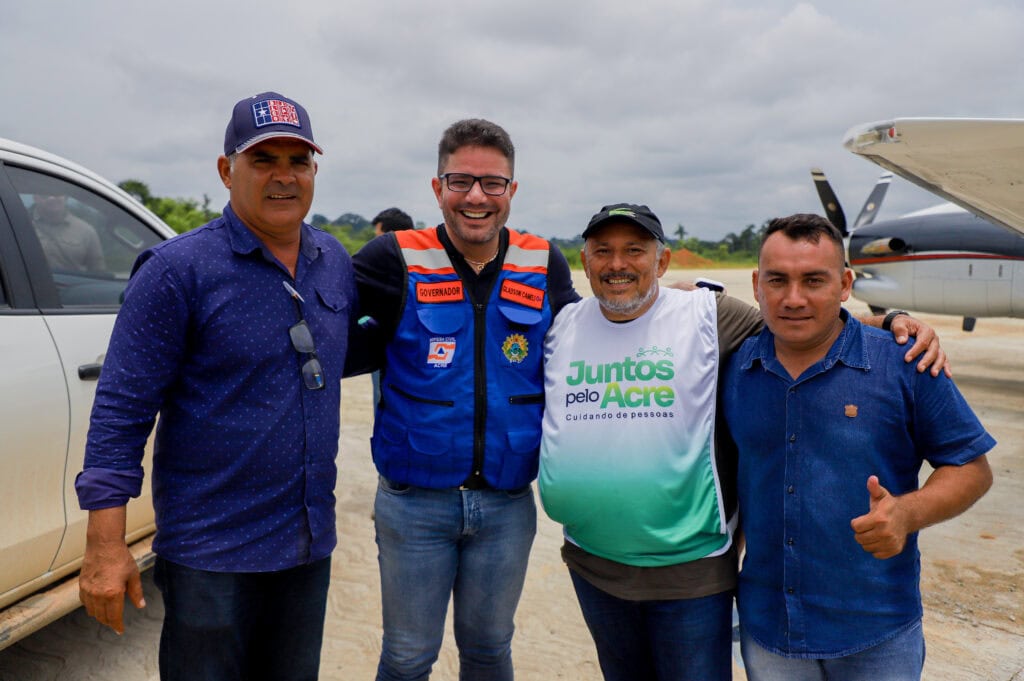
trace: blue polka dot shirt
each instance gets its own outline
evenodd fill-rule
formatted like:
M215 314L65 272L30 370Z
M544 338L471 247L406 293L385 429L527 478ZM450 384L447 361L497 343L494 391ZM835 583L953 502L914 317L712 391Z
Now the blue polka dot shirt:
M120 506L141 492L143 447L157 419L152 478L157 531L153 549L165 559L194 568L214 571L253 572L285 569L326 557L336 545L334 495L339 428L340 384L356 297L350 256L335 238L306 224L302 228L301 247L294 279L227 206L222 217L144 252L137 261L114 329L96 393L84 464L76 482L80 505L86 510ZM306 388L301 369L313 356L294 347L289 331L301 319L309 326L326 385L321 389ZM303 299L289 293L285 282Z

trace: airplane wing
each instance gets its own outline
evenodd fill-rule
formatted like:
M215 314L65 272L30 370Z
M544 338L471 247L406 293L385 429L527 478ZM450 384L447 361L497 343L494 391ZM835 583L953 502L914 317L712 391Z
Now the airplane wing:
M847 149L912 182L995 223L1024 234L1024 119L904 118L855 126L845 133L843 144Z

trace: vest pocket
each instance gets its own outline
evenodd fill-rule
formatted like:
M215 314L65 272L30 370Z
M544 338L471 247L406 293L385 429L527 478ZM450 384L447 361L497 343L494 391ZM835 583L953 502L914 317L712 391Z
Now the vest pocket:
M537 451L540 447L542 432L538 427L537 429L521 430L512 430L507 433L507 439L510 451L518 455L528 455Z
M453 434L448 431L435 431L418 429L407 431L407 437L410 449L417 454L429 456L439 456L448 454L452 450Z
M374 449L388 450L390 461L407 460L410 452L414 455L434 457L449 454L453 448L453 433L446 431L419 429L412 430L400 429L381 429L373 438Z
M453 433L445 430L410 430L394 428L382 428L371 439L375 457L382 455L390 462L399 462L408 461L411 456L435 457L449 454L453 449Z
M539 459L538 455L542 432L538 427L529 429L509 430L505 435L506 446L504 455L500 459L500 467L496 473L497 486L502 489L517 489L529 484L532 480L536 478ZM502 444L500 438L497 443Z
M461 303L441 303L439 304L421 304L416 309L416 315L421 325L433 334L453 335L461 329L467 322L472 313L472 309L468 306Z

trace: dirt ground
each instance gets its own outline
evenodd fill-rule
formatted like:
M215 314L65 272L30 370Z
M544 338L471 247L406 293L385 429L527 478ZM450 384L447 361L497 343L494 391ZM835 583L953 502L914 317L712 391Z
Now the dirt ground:
M1000 445L989 455L995 475L994 489L963 517L923 531L921 539L925 627L928 649L924 678L928 681L1024 681L1024 531L1021 501L1024 497L1024 320L980 319L974 333L961 332L959 318L921 316L938 329L945 349L952 356L956 383ZM368 448L371 407L369 378L361 377L343 382L342 431L338 493L339 548L335 552L320 678L327 680L373 679L380 647L379 585L371 513L376 478ZM80 610L0 653L0 681L155 680L157 643L162 609L150 576L144 578L148 607L142 612L131 612L123 638L101 629ZM559 554L560 528L541 513L525 589L518 613L513 656L520 681L600 680L594 651ZM732 295L751 301L749 270L680 271L672 270L662 283L704 275L724 281ZM442 681L457 679L457 658L449 624L445 645L432 678ZM848 307L858 314L867 308L854 300ZM590 292L583 277L577 277L577 289ZM737 665L736 679L746 678Z

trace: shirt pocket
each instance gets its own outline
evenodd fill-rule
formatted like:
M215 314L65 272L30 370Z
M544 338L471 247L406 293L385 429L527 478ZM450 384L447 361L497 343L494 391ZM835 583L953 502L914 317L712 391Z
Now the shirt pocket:
M349 298L343 290L339 289L316 286L315 288L318 299L322 305L332 312L339 313L345 312L350 306L350 302Z
M320 359L330 376L340 376L348 346L349 316L351 312L351 300L343 289L315 286L317 305L310 307L315 307L314 318L309 321L314 333L314 339ZM306 312L308 318L311 313Z

